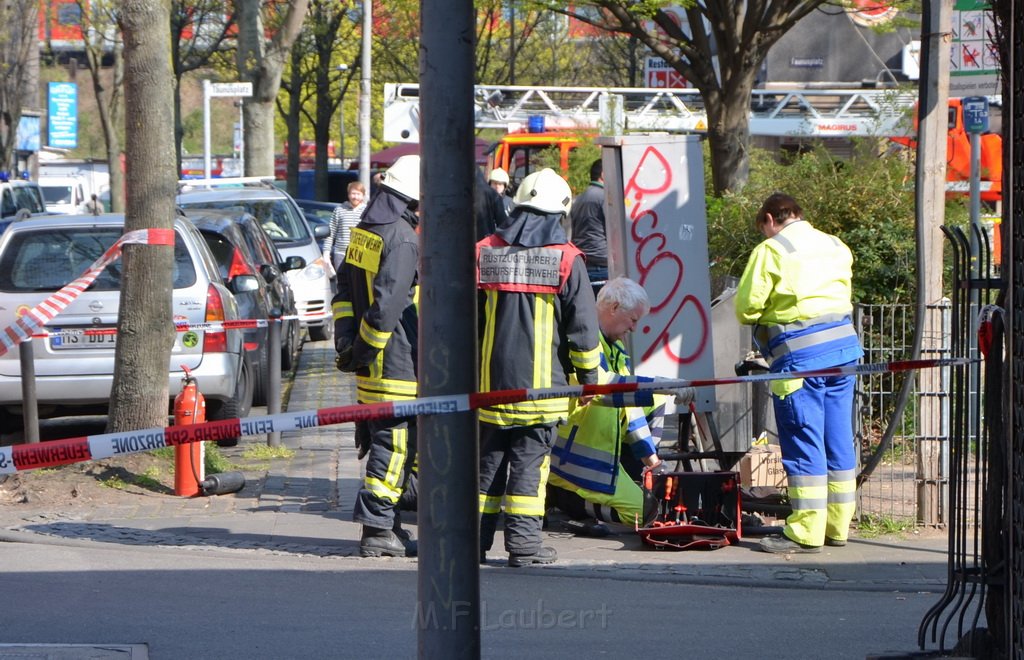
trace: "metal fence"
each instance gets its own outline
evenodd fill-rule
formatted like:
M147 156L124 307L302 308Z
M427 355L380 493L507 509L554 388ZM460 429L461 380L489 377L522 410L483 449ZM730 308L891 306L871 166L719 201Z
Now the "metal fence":
M909 398L895 425L889 447L884 450L875 468L858 489L858 511L861 518L872 517L908 523L944 524L947 518L948 460L940 460L939 475L923 476L920 458L925 443L936 443L934 450L941 456L948 457L948 432L924 434L921 418L922 410L943 416L935 421L940 429L948 430L948 383L941 379L924 392L920 372L899 372L869 375L858 379L856 398L856 434L863 466L878 451L884 435L896 411L899 393L905 379L912 379ZM913 305L860 305L855 311L855 319L865 352L864 363L882 363L911 358L915 310ZM950 302L929 306L921 359L949 357L950 349ZM938 502L938 510L924 515L922 503L926 498Z

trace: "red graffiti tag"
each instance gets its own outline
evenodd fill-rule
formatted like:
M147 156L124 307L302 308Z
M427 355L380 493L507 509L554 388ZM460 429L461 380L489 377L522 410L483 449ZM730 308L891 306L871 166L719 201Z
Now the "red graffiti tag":
M631 235L636 244L634 259L642 287L650 276L661 285L671 282L663 298L651 301L651 315L658 314L663 310L674 309L670 314L661 314L660 330L646 324L641 331L646 335L652 335L653 342L640 358L645 361L658 351L663 350L669 359L679 364L688 364L697 360L704 352L709 339L709 324L707 312L696 295L684 293L682 286L686 267L678 255L668 250L668 240L665 234L657 230L659 221L658 213L652 208L644 209L642 201L646 195L656 195L666 192L672 185L672 171L668 160L655 147L648 147L640 159L624 190L624 196L633 201L630 213ZM692 330L700 333L696 349L686 355L677 355L669 345L672 336L671 329L675 321L687 306L692 306L699 318L700 327Z

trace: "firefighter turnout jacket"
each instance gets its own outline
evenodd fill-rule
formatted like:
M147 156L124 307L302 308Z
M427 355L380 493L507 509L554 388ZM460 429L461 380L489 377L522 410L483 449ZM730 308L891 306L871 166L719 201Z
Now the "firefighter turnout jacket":
M351 349L351 364L340 366L356 373L357 399L359 403L373 403L389 400L408 400L416 397L417 392L415 372L418 324L415 300L418 258L418 238L413 227L415 220L405 216L414 215L407 207L407 201L383 187L370 203L360 223L352 229L345 259L338 274L338 292L332 300L336 347L341 355Z
M596 305L580 251L566 241L557 221L551 221L558 231L529 231L529 224L541 225L545 219L521 208L512 223L527 224L528 231L509 231L510 227L503 227L477 244L478 283L480 291L481 364L480 385L482 391L524 388L547 388L568 385L568 375L574 375L581 384L595 384L598 379L599 350ZM481 409L479 419L483 423L504 427L557 423L568 415L568 398L558 398L497 405ZM529 245L511 244L505 237L517 236Z

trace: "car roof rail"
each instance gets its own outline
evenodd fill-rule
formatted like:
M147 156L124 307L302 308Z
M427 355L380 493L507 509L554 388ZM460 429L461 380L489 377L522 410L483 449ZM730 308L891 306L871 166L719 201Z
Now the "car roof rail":
M229 177L194 179L180 179L178 183L180 193L194 188L201 188L212 189L220 187L274 187L275 178L272 176L256 176L252 177Z

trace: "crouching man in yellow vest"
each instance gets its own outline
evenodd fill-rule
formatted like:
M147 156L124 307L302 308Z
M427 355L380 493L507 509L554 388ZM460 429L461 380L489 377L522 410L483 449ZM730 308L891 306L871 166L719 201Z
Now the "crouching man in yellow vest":
M643 464L643 470L659 474L668 470L657 454L657 443L662 434L665 397L648 392L602 396L572 410L567 423L560 426L551 455L548 496L548 504L568 514L575 522L570 528L583 535L603 536L609 531L603 522L645 526L657 514L657 502L635 481L641 475L631 475L622 464L619 455L625 445L635 459ZM650 310L648 295L639 284L625 277L618 277L608 282L597 294L597 311L600 330L600 384L632 379L630 360L622 340ZM692 387L679 392L680 401L693 397ZM625 396L633 397L633 401L622 401ZM620 407L625 403L633 407Z

